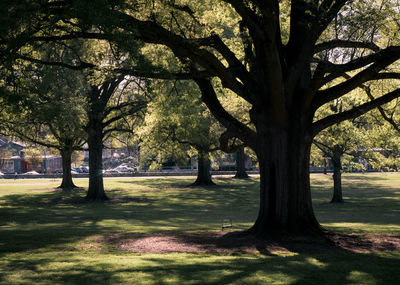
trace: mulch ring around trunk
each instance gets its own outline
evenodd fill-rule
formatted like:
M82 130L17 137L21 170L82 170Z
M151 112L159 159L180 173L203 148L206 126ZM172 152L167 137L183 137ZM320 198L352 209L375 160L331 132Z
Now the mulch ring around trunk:
M302 241L281 241L262 239L249 235L241 237L229 235L224 232L193 232L189 233L169 234L160 234L148 236L136 233L117 233L94 237L90 238L90 242L101 244L110 244L118 250L137 253L171 253L175 252L186 253L219 253L223 254L242 253L260 253L268 255L272 255L277 252L284 253L317 253L340 252L353 252L357 253L364 252L400 251L400 237L368 236L363 237L348 235L335 235L331 237L331 242L311 242L303 239Z

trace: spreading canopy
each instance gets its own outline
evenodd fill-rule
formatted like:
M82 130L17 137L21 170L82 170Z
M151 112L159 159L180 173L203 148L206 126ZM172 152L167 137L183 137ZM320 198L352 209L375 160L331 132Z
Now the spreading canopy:
M3 61L6 55L38 61L27 47L34 48L44 43L55 42L62 44L76 38L104 39L136 59L127 64L115 67L116 71L138 76L159 78L194 79L202 91L204 101L223 125L254 148L257 134L253 130L228 113L219 102L211 78L218 78L221 84L252 105L254 109L267 105L273 105L269 119L286 126L293 108L312 116L319 107L350 92L368 81L400 77L396 70L396 65L400 55L400 48L394 40L383 42L382 37L390 38L398 24L396 15L399 11L399 5L388 1L350 1L346 0L304 1L238 1L234 0L216 1L207 0L199 1L45 1L40 4L28 0L20 6L11 1L4 6L3 15L10 15L17 20L2 19L1 46ZM321 130L333 124L359 115L400 95L400 90L394 89L382 96L336 115L326 117L312 123L309 134L314 135ZM151 66L146 50L137 51L138 41L167 47L177 60L174 64ZM98 66L97 63L78 58L72 62L58 64L77 69ZM362 23L362 32L355 32L354 25Z
M60 65L74 69L94 68L142 77L164 79L191 79L198 85L203 101L215 117L227 130L225 134L238 138L256 152L260 165L260 211L253 229L256 233L264 234L272 230L295 232L316 232L320 229L312 210L308 171L311 143L314 136L327 127L345 120L357 117L400 96L398 85L374 98L364 98L350 108L321 118L314 116L319 108L373 81L399 79L400 44L395 36L400 27L398 17L400 6L397 1L333 0L273 0L269 1L249 0L244 1L232 0L154 0L150 1L120 0L102 0L26 1L22 7L10 0L2 14L16 18L0 19L0 58L4 65L18 58L44 64ZM109 42L112 48L126 59L115 65L102 64L80 56L69 62L50 62L34 56L33 50L50 43L66 45L77 37ZM249 105L248 115L244 118L231 114L220 98L228 93L233 94Z

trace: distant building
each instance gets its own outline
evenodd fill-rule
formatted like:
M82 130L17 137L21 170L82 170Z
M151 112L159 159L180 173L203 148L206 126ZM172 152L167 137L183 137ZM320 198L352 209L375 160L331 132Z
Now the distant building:
M60 155L56 155L52 156L44 156L40 157L40 162L36 164L29 163L29 158L22 156L13 156L8 159L1 167L0 171L4 173L17 173L19 174L31 171L36 171L40 173L53 173L58 170L62 169L62 159Z
M42 173L51 173L57 170L62 169L62 159L60 155L51 155L49 156L44 153L44 155L37 158L36 163L32 163L30 158L25 155L26 146L20 143L14 142L5 137L0 137L0 149L3 153L3 157L0 157L1 162L0 165L0 171L4 173L24 173L30 171L36 171Z
M9 152L12 155L10 156L15 156L20 155L21 151L23 151L26 147L24 144L15 142L10 140L6 137L0 137L0 150Z

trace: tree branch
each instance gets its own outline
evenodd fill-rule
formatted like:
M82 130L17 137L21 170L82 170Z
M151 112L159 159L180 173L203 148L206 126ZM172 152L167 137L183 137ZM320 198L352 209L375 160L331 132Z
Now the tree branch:
M50 148L54 148L60 150L60 146L58 145L53 144L46 142L48 141L44 141L37 139L37 138L26 135L26 132L18 130L14 125L14 122L11 122L11 124L7 126L7 129L11 130L14 134L22 140L31 142L35 144L36 144Z
M249 30L251 34L256 35L257 35L257 37L261 39L265 39L265 35L263 30L260 28L259 21L256 14L245 5L243 1L235 0L222 0L225 2L230 4L240 16L241 17L243 22Z
M232 54L228 54L219 41L212 37L214 41L210 41L210 37L198 39L185 39L165 29L161 26L154 22L148 21L141 21L129 15L115 11L111 11L120 19L120 23L125 23L119 27L133 32L135 38L148 43L161 44L165 45L171 49L177 57L183 60L188 59L202 67L212 74L216 74L221 80L224 87L228 88L246 100L252 102L246 89L241 82L236 79L236 75L245 83L248 79L246 73L241 72L234 74L232 69L226 68L222 62L211 52L201 47L206 46L211 47L220 52L235 69L238 68L237 64L239 61L232 58ZM239 67L243 71L244 69Z
M316 147L322 151L324 155L331 157L332 156L330 152L329 154L329 151L333 152L333 149L325 144L322 143L314 139L313 142ZM328 150L328 151L326 150L327 148Z
M339 40L333 40L331 41L325 42L315 45L314 49L314 53L318 53L327 50L337 48L362 48L369 49L375 52L376 52L380 51L380 47L375 44L371 42L359 42L355 41Z
M132 68L117 68L112 71L115 72L133 76L145 78L159 79L172 80L185 80L198 79L196 78L202 79L214 77L217 74L212 74L207 71L189 72L185 72L171 73L167 71L161 70L159 72L155 71L150 72L148 71L137 70Z
M108 126L113 123L121 119L126 116L132 115L139 112L140 111L147 106L148 102L146 101L142 101L144 102L137 102L131 103L127 105L110 107L111 111L105 111L107 115L112 111L122 110L121 109L127 106L128 106L132 107L130 109L124 112L121 112L120 114L108 119L108 120L102 123L104 127Z
M56 62L46 61L29 57L20 55L20 56L15 57L21 59L40 64L50 66L57 66L67 68L73 70L81 70L89 68L94 68L97 67L93 64L82 61L79 62L79 65L73 65L61 62Z
M340 97L346 94L355 89L365 82L374 79L380 71L388 66L400 58L400 47L390 47L374 55L374 60L377 61L365 69L361 71L351 78L342 83L338 84L334 86L317 92L314 98L313 103L314 108L316 109L324 104Z
M101 109L105 111L106 106L108 103L115 90L124 79L124 75L121 75L116 78L113 78L102 83L99 90L100 94Z
M214 89L210 81L205 79L197 79L195 81L199 87L202 95L202 101L206 104L210 111L217 119L222 125L235 134L235 136L239 138L251 147L255 147L256 141L256 136L255 132L246 126L231 115L223 108L218 99Z
M341 73L349 71L358 69L366 66L372 63L377 62L388 57L393 56L397 53L398 58L400 53L399 47L390 47L386 49L366 56L358 58L344 64L335 64L328 61L323 61L326 69L326 73ZM313 62L322 62L318 59L314 59Z
M314 136L324 129L334 124L342 122L342 121L358 117L377 107L389 102L394 99L400 97L400 89L397 89L369 102L363 104L359 106L355 107L350 110L346 111L336 114L328 116L320 120L313 123L312 126L312 132L313 136Z
M388 116L385 111L381 106L378 106L377 108L383 118L398 132L400 133L400 127L393 119L393 118ZM372 100L375 100L374 96L372 94L371 89L367 86L363 86L362 88L366 93L368 97Z

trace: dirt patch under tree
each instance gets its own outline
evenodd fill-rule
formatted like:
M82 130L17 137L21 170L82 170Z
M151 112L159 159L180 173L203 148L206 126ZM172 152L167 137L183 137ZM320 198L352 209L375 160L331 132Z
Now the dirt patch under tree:
M161 234L148 236L136 233L117 233L100 236L90 241L94 243L105 243L113 245L117 249L123 251L139 253L171 253L176 252L199 253L220 253L227 254L236 252L241 253L252 253L259 252L265 254L274 254L274 252L319 253L330 252L353 252L357 253L364 252L400 251L400 237L394 236L387 237L381 236L364 236L332 234L329 238L329 242L316 242L305 239L296 241L290 240L275 240L261 239L251 235L247 235L240 237L237 235L226 235L226 232L193 232L189 233L169 234Z

